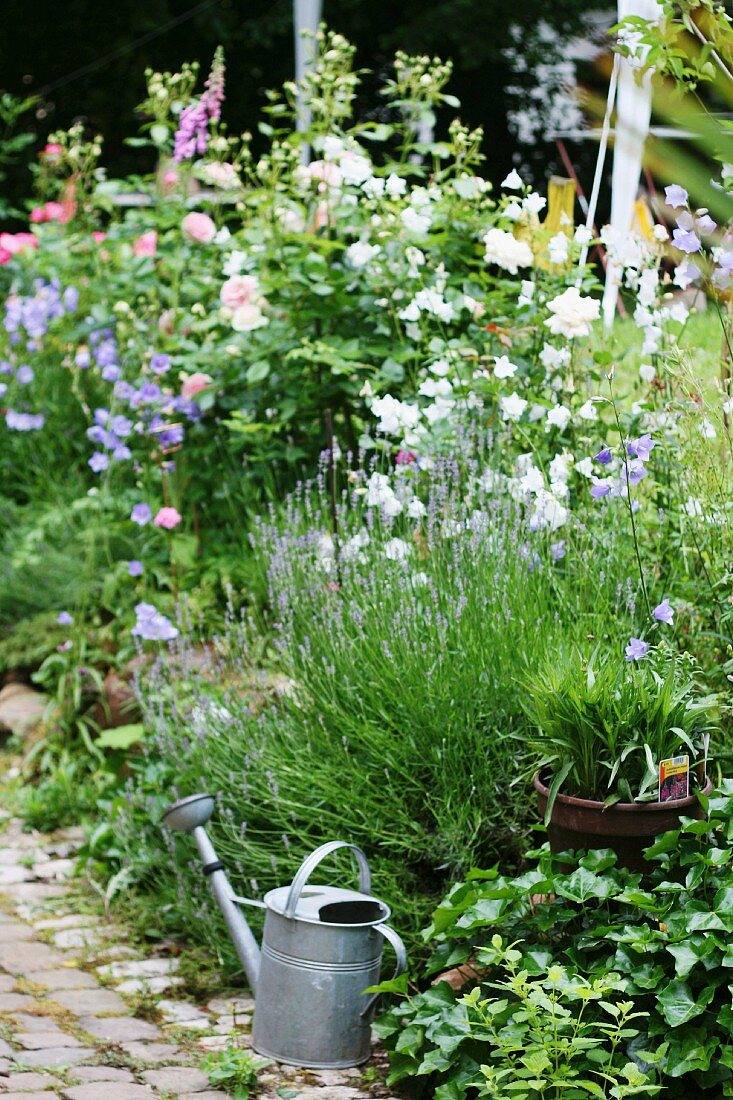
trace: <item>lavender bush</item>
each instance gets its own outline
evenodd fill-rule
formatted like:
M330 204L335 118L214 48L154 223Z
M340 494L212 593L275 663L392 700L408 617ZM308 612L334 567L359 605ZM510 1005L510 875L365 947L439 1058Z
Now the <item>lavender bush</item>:
M190 642L177 638L170 664L161 664L143 694L152 737L114 831L128 838L123 863L143 878L155 868L156 891L160 891L161 860L151 854L167 843L157 825L158 813L171 798L205 788L217 793L217 843L247 891L260 891L287 880L305 853L328 837L344 836L364 847L374 864L377 890L395 905L401 925L414 933L436 893L477 862L516 862L522 852L531 803L523 770L524 722L519 679L553 652L595 640L618 650L638 617L639 580L623 539L605 538L602 568L596 561L597 533L579 519L560 540L549 531L529 532L530 507L497 491L497 467L504 440L471 441L423 471L414 464L397 466L392 489L371 460L324 469L316 485L302 487L288 500L284 517L261 520L253 537L253 549L267 576L280 670L277 695L252 670L260 656L252 623L231 624L200 667ZM171 866L166 902L170 922L196 932L198 907L217 920L186 857ZM339 483L334 509L330 488L332 475Z

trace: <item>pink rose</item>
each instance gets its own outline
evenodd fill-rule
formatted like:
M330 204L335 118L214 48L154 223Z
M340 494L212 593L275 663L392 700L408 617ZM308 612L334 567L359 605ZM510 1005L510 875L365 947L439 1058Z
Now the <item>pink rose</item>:
M63 149L60 144L50 143L45 146L42 152L43 157L55 158L59 156L63 153Z
M47 222L49 219L45 206L40 206L32 209L30 215L30 222L34 224L39 224Z
M200 372L196 372L185 379L181 388L181 395L184 399L189 400L202 390L212 383L213 379L207 374Z
M255 301L260 297L258 280L256 276L250 275L236 275L225 282L221 288L220 297L222 304L233 311L244 305Z
M69 219L65 217L66 211L63 204L56 202L45 202L46 219L44 220L52 221L56 220L60 222Z
M181 224L181 227L185 235L193 242L203 244L207 244L212 241L217 232L215 224L209 216L200 212L192 212L185 216Z
M36 248L38 244L37 238L31 233L26 233L20 232L15 234L5 233L0 233L0 249L6 252L10 255L14 255L22 251L27 248Z
M92 237L95 243L102 243L106 238L106 233L99 231L92 232Z
M339 188L342 182L342 172L336 164L321 160L311 162L308 166L307 170L311 180L320 180L318 187L318 191L322 193L331 188L335 189Z
M163 507L157 512L152 525L170 530L176 527L181 521L182 517L176 509L171 507Z
M11 258L11 253L4 249L0 247L0 266L3 266L9 262Z
M132 248L133 254L137 257L151 257L155 256L157 249L157 234L155 230L150 230L141 235L133 244Z

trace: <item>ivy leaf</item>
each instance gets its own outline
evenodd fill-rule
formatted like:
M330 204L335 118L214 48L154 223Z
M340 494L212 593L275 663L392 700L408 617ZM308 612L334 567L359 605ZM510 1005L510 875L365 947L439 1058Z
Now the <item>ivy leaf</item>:
M710 987L702 991L698 1000L695 999L688 985L684 982L676 980L671 982L658 997L658 1001L665 1019L673 1028L678 1027L688 1022L701 1014L714 997L715 989Z
M559 879L555 884L555 892L560 895L578 903L582 903L590 899L605 899L614 895L618 891L615 883L606 878L601 877L582 867L578 869L565 879Z
M717 1046L717 1039L705 1041L707 1037L706 1032L701 1028L695 1028L688 1034L678 1040L674 1038L670 1040L665 1069L669 1076L675 1078L696 1071L704 1071L709 1069L712 1054Z
M675 960L675 972L677 977L681 979L687 978L699 960L699 957L691 944L686 942L676 944L668 945L667 950Z

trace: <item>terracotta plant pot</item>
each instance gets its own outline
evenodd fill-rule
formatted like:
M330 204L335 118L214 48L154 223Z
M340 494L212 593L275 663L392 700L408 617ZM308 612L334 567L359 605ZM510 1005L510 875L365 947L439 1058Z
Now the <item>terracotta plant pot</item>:
M604 810L601 802L568 796L560 792L555 799L548 831L551 850L556 853L571 849L587 849L610 848L616 853L618 866L641 872L650 870L650 864L645 858L643 852L661 833L679 828L681 816L702 817L702 807L694 795L675 801L642 803L618 803ZM545 783L550 777L540 777L539 771L532 779L536 790L540 815L544 818L550 790ZM708 795L713 787L708 777L702 793Z

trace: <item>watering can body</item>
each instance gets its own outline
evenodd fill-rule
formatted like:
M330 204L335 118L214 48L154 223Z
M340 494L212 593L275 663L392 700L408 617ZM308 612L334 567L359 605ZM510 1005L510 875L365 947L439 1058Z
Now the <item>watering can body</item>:
M253 1047L259 1053L286 1062L318 1068L340 1068L360 1064L370 1056L373 999L362 991L379 982L386 920L390 913L386 906L367 895L326 886L312 886L293 916L286 916L282 905L287 888L271 891L265 898L267 909L263 934L260 972L253 1027ZM336 923L319 920L319 909L359 906L365 909L366 923ZM331 910L332 921L340 914Z
M192 796L166 811L166 823L194 836L215 896L222 912L255 996L252 1045L257 1052L282 1062L314 1068L344 1068L365 1062L370 1055L371 1023L377 997L363 992L380 981L383 941L388 940L398 958L394 978L406 969L406 953L400 937L385 923L391 912L386 904L371 895L371 877L365 854L356 846L340 841L327 842L305 859L290 885L271 890L261 902L235 896L203 826L202 815L214 808L200 804L205 796ZM351 850L359 866L359 891L308 883L313 870L330 854L342 848ZM240 909L245 904L266 909L261 951Z

